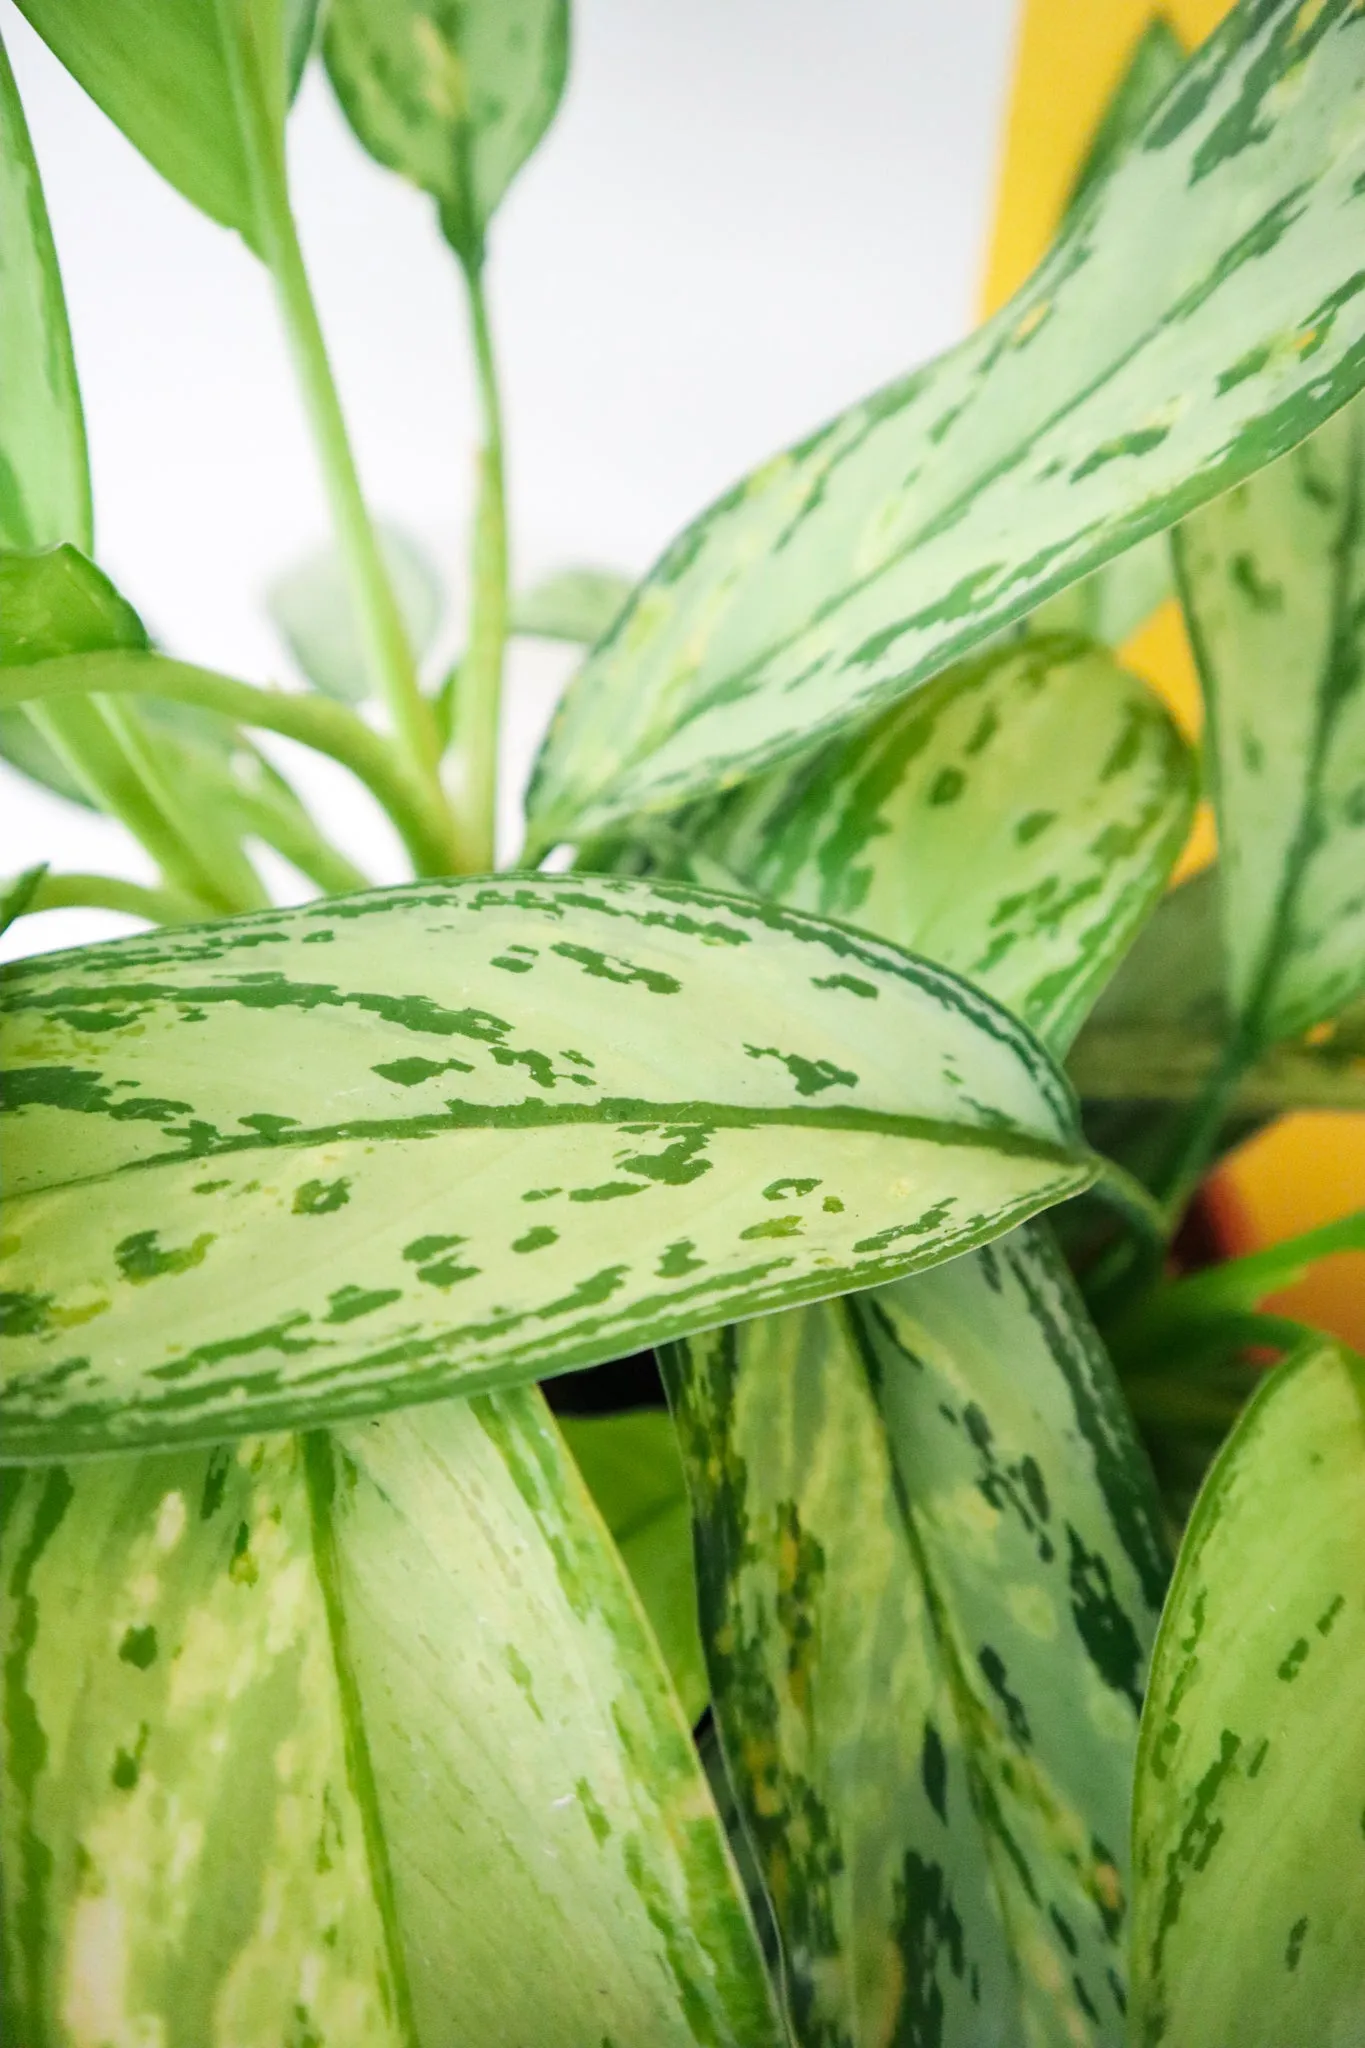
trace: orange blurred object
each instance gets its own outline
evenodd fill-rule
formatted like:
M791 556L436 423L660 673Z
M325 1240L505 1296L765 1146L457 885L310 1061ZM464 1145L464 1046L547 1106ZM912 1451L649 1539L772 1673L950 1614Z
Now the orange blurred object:
M1022 0L1012 92L1005 129L996 215L983 285L983 311L992 312L1027 278L1051 241L1091 137L1145 27L1160 13L1188 48L1200 42L1229 11L1230 0L1169 0L1160 8L1148 0ZM1228 1251L1276 1242L1365 1206L1365 1116L1316 1113L1286 1116L1234 1155L1210 1186L1210 1210ZM1203 718L1195 669L1178 606L1170 600L1121 651L1129 665L1163 692L1186 731L1197 737ZM1347 1253L1325 1262L1270 1306L1336 1333L1365 1350L1365 1254ZM1207 864L1216 848L1211 810L1204 804L1176 874L1180 878Z

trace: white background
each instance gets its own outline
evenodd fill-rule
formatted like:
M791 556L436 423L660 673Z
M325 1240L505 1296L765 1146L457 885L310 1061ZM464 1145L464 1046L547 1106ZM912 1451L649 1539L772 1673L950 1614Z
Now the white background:
M576 0L570 85L556 122L494 222L490 290L507 407L515 572L521 582L570 561L640 572L685 521L738 474L874 386L946 346L969 326L983 257L1010 56L1012 0ZM201 218L155 175L58 66L9 2L0 0L0 23L27 110L62 265L90 434L100 560L170 650L257 681L287 679L289 666L260 609L270 576L326 536L326 512L265 274L236 238ZM458 646L476 423L458 278L424 198L360 153L316 67L292 117L291 158L300 229L370 504L408 527L437 554L452 586L445 645ZM34 861L149 877L145 857L117 826L44 796L0 764L0 877ZM351 780L282 743L269 742L333 832L379 881L403 873L387 824ZM572 662L557 649L522 646L512 658L502 838L515 844L518 791L552 701ZM6 956L129 929L125 919L63 911L20 921L0 944ZM281 897L300 892L283 869L270 871Z

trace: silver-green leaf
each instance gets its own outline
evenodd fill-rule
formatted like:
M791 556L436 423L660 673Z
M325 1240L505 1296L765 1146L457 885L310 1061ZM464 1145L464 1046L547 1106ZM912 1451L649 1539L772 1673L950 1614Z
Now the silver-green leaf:
M1365 1919L1365 1722L1359 1708L1365 1680L1365 1607L1359 1562L1365 1547L1365 1363L1326 1339L1316 1339L1271 1378L1240 1420L1207 1481L1186 1535L1155 1651L1136 1781L1134 1843L1133 2042L1136 2048L1199 2048L1233 2040L1245 2048L1284 2048L1287 2043L1351 2044L1365 2038L1365 1986L1359 1938Z
M512 179L543 135L559 103L567 75L569 16L567 0L330 0L324 27L324 57L341 105L363 145L377 160L401 173L436 199L444 232L463 260L477 268L489 219Z
M325 1433L3 1475L3 1565L8 1677L0 1717L5 1792L0 1830L4 1907L0 2024L13 2044L180 2041L202 2048L327 2042L330 2048L448 2048L503 2041L567 2048L608 2040L682 2048L776 2048L782 2038L752 1928L689 1735L632 1596L539 1396L527 1390Z
M878 392L738 484L674 543L569 691L546 742L530 797L535 843L579 840L635 813L667 808L735 781L900 697L1058 591L1246 476L1308 435L1365 382L1365 16L1348 0L1305 8L1286 0L1243 0L1176 79L1129 153L1078 213L1031 281L990 324L933 364Z
M663 1352L698 1521L698 1576L717 1727L782 1938L795 2036L811 2048L866 2048L892 2041L1068 2048L1121 2043L1129 1785L1145 1665L1166 1575L1163 1548L1145 1469L1101 1346L1045 1233L1031 1228L906 1282L793 1315L762 1318Z
M1155 695L1101 650L1072 637L1049 636L1009 647L941 675L923 693L866 727L684 819L679 829L690 845L755 891L789 905L858 924L978 981L1055 1049L1064 1049L1159 893L1189 830L1195 777L1190 753Z
M502 879L414 885L13 964L0 985L7 1174L2 1454L18 1459L231 1434L357 1413L582 1366L726 1319L874 1283L973 1247L1090 1182L1094 1165L1078 1138L1070 1089L1028 1031L967 984L878 940L765 904L648 882L512 875Z
M633 586L629 578L605 569L572 568L551 574L512 600L512 631L525 636L562 641L591 646L604 636L626 604Z
M1365 491L1365 408L1357 401L1297 450L1184 523L1176 536L1182 588L1208 709L1221 856L1223 931L1231 1012L1250 1049L1298 1034L1365 993Z

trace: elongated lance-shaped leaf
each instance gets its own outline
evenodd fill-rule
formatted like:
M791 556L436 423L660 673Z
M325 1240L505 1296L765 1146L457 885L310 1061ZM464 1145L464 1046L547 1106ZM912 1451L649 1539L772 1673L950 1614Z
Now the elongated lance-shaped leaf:
M1250 1048L1304 1031L1365 991L1365 484L1365 409L1357 402L1290 455L1185 523L1176 539L1182 586L1208 708L1220 842L1224 937L1231 1009Z
M9 1645L3 1721L4 2037L18 2044L167 2040L208 2048L325 2041L333 2048L443 2048L504 2040L567 2048L600 2041L765 2048L782 2038L748 1916L685 1724L629 1590L539 1396L529 1390L323 1433L4 1475L3 1562Z
M1359 1563L1365 1543L1365 1363L1323 1338L1277 1372L1243 1416L1205 1485L1185 1539L1155 1653L1143 1726L1135 1796L1134 2031L1135 2048L1204 2048L1215 2040L1271 2048L1290 2042L1347 2044L1365 2038L1365 1977L1360 1966L1365 1906L1365 1726L1359 1708L1365 1673L1365 1608Z
M17 1458L215 1436L370 1410L586 1365L724 1319L872 1283L974 1246L1089 1182L1094 1167L1077 1140L1071 1091L1027 1031L970 986L888 945L800 914L678 886L574 877L511 878L413 886L128 940L11 966L3 979L6 1201L4 1455Z
M673 1423L665 1409L647 1408L614 1414L561 1417L560 1427L636 1587L689 1719L696 1723L705 1709L709 1688L698 1628L688 1495Z
M63 292L40 181L12 72L0 43L0 246L5 254L0 270L0 547L30 548L68 539L90 546L92 511L84 426Z
M1053 1046L1064 1048L1158 894L1186 836L1194 802L1193 761L1154 693L1096 648L1070 637L1045 637L1002 650L940 676L926 691L861 732L832 742L789 770L779 770L681 821L681 835L745 884L781 902L857 923L978 980Z
M674 543L572 687L548 736L529 798L535 842L579 841L636 812L667 808L740 778L886 705L1101 563L1190 511L1304 438L1365 382L1365 18L1350 1L1243 0L1158 104L1134 148L1080 211L1025 289L986 328L926 368L878 392L736 486Z
M507 187L544 133L560 101L567 73L569 25L568 0L329 0L324 32L324 59L343 109L362 144L377 160L404 175L436 199L444 232L464 262L478 267L488 221Z
M212 219L237 231L259 253L256 142L243 127L234 79L246 64L280 139L289 98L298 83L311 41L318 0L123 0L114 8L99 0L18 0L21 11L67 69L163 177Z
M1187 53L1179 37L1164 15L1153 15L1135 43L1123 75L1106 106L1072 186L1066 209L1067 218L1075 214L1138 142L1149 118L1183 67Z
M829 2048L891 2042L1075 2044L1122 2042L1123 1921L1129 1781L1145 1659L1164 1583L1164 1558L1151 1498L1107 1362L1047 1236L1032 1227L911 1281L665 1348L663 1356L698 1516L700 1593L717 1724L782 1935L796 2039Z

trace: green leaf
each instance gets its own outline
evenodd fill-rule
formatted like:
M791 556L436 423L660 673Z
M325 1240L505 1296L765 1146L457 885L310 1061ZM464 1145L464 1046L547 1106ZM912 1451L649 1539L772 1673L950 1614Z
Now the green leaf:
M594 835L637 812L676 807L878 711L1105 561L1177 520L1304 438L1365 382L1365 272L1359 261L1365 209L1365 16L1348 0L1328 0L1309 15L1288 0L1244 0L1191 61L1125 158L1013 302L982 330L933 364L877 393L741 482L675 542L571 687L545 744L529 799L537 848Z
M34 551L0 552L0 666L20 666L65 655L128 647L146 649L150 642L139 616L96 565L75 546L65 543Z
M5 970L0 1051L5 1081L9 1327L0 1441L5 1457L51 1457L126 1444L197 1440L381 1408L583 1366L721 1320L869 1284L968 1249L1087 1184L1093 1166L1076 1139L1070 1090L1030 1035L970 986L879 941L791 912L666 884L515 875L391 890L25 961Z
M32 548L67 539L91 546L92 510L84 424L59 271L39 177L12 72L0 42L0 247L5 253L0 269L0 547Z
M74 77L164 178L213 220L238 231L258 254L261 246L257 181L264 169L256 120L243 120L242 81L249 72L255 109L270 130L270 152L282 161L284 116L310 46L317 0L123 0L113 9L100 0L17 0L23 14Z
M348 577L334 547L324 547L305 558L273 583L267 595L267 609L302 673L318 690L343 702L360 703L372 694L373 684ZM379 528L381 550L415 659L429 652L440 624L444 603L441 579L422 548L398 528Z
M690 1721L695 1723L705 1710L709 1690L698 1627L691 1521L685 1480L673 1422L663 1409L642 1409L614 1415L560 1418L560 1428L629 1571Z
M1135 145L1150 117L1185 65L1186 53L1180 39L1165 17L1157 13L1147 23L1137 39L1121 81L1109 101L1073 183L1064 218L1072 219Z
M25 869L0 889L0 934L28 910L47 872L48 863L42 862Z
M1134 2042L1141 2048L1206 2048L1213 2041L1277 2048L1288 2042L1354 2042L1365 2027L1359 1934L1365 1915L1361 1815L1365 1808L1365 1613L1359 1565L1365 1542L1365 1363L1322 1339L1276 1373L1239 1422L1202 1494L1185 1540L1158 1640L1144 1717L1135 1797Z
M1115 649L1128 639L1175 590L1169 537L1160 533L1125 551L1085 578L1061 591L1029 616L1022 630L1035 635L1049 631L1073 632Z
M862 729L682 820L681 831L742 884L787 905L850 921L925 955L985 986L1055 1049L1064 1048L1150 908L1187 836L1195 796L1190 754L1158 699L1100 650L1073 638L1052 637L1005 648L939 677L923 693Z
M213 2048L249 2042L392 2048L459 2041L774 2048L781 2038L753 1932L688 1733L631 1595L539 1397L528 1391L312 1436L6 1475L3 1558L10 1641L3 1720L4 2038L18 2042L172 2040Z
M559 103L567 76L569 19L566 0L364 0L330 0L324 28L324 59L343 110L364 147L381 163L401 173L436 199L444 232L465 264L479 267L487 224L510 182L541 139Z
M817 1309L749 1322L662 1353L698 1518L698 1579L716 1715L725 1755L781 1930L796 2039L841 2048L892 2042L1121 2043L1128 1794L1145 1662L1165 1581L1164 1553L1145 1472L1104 1353L1044 1232L1027 1229L914 1279Z
M1176 537L1184 600L1208 708L1219 832L1229 999L1241 1033L1252 1048L1299 1033L1365 992L1365 895L1360 888L1365 813L1365 409L1356 403L1288 457L1187 521Z
M525 636L564 641L591 646L605 635L631 595L632 580L609 570L574 567L551 574L512 601L512 631Z

